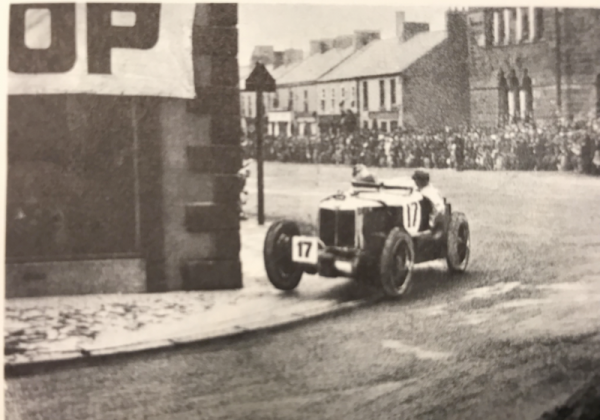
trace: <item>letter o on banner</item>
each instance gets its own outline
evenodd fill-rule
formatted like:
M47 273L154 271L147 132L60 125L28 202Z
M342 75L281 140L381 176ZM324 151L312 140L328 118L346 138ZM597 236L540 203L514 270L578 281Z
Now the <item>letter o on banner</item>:
M10 10L9 49L9 70L15 73L61 73L69 71L73 66L76 60L75 29L75 4L48 4L11 5ZM35 33L34 26L39 26L40 35L50 30L49 44L37 43L41 36L26 39L26 31Z

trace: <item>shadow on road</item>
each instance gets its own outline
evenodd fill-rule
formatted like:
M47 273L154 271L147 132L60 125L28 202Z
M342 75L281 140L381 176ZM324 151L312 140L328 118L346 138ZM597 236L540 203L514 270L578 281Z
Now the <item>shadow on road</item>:
M417 267L413 275L412 284L408 294L398 299L384 299L390 302L403 302L407 303L416 301L425 300L441 294L447 294L451 292L466 288L480 278L481 273L475 272L468 272L458 275L451 275L445 268L431 267ZM320 295L320 298L337 300L341 302L363 299L371 299L382 297L382 292L376 283L368 284L354 280L348 279L348 281L342 284L337 284ZM320 281L327 282L328 278L321 278Z
M481 273L470 271L460 274L451 274L444 268L423 267L425 268L419 268L413 273L412 285L411 289L403 301L409 302L417 300L424 300L442 294L447 294L454 291L466 288L470 284L471 284L479 277Z

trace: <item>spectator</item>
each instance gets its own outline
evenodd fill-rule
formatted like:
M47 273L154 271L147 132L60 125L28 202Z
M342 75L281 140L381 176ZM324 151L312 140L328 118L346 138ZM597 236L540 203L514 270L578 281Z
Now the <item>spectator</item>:
M493 130L473 129L420 130L400 128L390 133L381 133L376 130L364 129L353 131L348 129L351 124L342 124L342 128L335 134L331 131L311 136L294 135L288 138L284 135L276 136L266 136L264 140L264 156L266 160L276 160L286 162L296 162L393 167L453 168L459 170L576 170L586 173L597 173L600 169L600 121L584 124L566 120L536 128L533 124L513 125ZM244 138L242 144L245 158L255 158L255 134L251 133ZM345 115L346 121L356 118L346 111Z

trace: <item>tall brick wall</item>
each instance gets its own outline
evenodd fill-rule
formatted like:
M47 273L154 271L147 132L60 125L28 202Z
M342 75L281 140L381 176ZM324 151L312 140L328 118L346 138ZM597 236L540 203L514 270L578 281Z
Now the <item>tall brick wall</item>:
M596 75L600 70L600 26L599 9L562 9L556 22L556 9L546 8L543 12L543 34L540 40L502 46L479 46L475 40L476 32L470 25L469 42L469 67L471 98L471 112L473 124L494 125L498 123L498 73L502 70L506 76L513 68L520 81L526 68L533 84L533 107L534 117L538 120L550 119L556 114L558 102L557 81L557 58L561 63L561 91L562 112L580 117L590 111L590 105L594 103L595 90L593 89ZM471 9L468 14L470 22L484 22L485 9ZM557 56L557 22L560 29L560 56Z
M596 79L600 72L600 9L562 9L561 24L563 28L561 55L561 63L563 79L562 83L563 87L562 100L564 114L584 118L587 114L594 113L597 100L595 85Z
M414 124L419 127L461 126L469 123L469 81L466 62L468 53L467 46L466 18L460 14L450 14L448 18L448 38L409 68L403 75L403 112L405 122Z
M165 174L164 190L168 232L165 237L166 277L169 281L168 289L220 289L241 287L241 265L239 257L240 243L238 202L239 193L237 172L242 165L239 96L237 12L237 4L197 4L193 33L194 65L197 99L187 102L187 107L181 102L163 103L163 145L173 151L173 157L165 160L173 164L173 170Z

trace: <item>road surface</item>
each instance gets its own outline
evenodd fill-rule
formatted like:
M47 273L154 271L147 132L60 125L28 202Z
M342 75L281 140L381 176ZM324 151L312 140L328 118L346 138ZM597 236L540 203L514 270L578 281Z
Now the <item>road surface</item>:
M433 171L433 182L451 198L454 208L466 213L471 223L473 254L468 275L448 278L442 263L418 268L410 296L294 327L164 352L147 353L56 367L9 379L6 397L7 419L337 419L534 419L566 398L600 368L600 214L600 183L599 179L559 173L502 173ZM302 191L329 191L346 176L349 168L322 167L317 175L301 165L267 164L267 189L282 190L292 182ZM267 196L267 215L277 217L290 215L308 221L313 199L306 194L301 198L272 194ZM355 293L359 286L350 282L334 288L332 294Z

